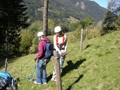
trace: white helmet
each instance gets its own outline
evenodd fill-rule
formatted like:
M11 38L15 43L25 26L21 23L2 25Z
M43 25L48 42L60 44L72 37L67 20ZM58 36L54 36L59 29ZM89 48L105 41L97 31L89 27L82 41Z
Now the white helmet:
M62 31L61 26L57 26L54 28L54 32L57 33L61 31L61 29Z
M37 36L39 37L45 34L42 32L38 32Z

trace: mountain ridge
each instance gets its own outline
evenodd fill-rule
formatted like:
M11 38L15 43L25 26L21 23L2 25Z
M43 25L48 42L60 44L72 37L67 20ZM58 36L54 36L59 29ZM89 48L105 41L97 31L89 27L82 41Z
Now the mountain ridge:
M83 19L89 16L89 17L94 18L92 19L96 22L100 22L99 21L103 20L106 10L106 9L98 5L96 2L87 0L49 0L48 11L48 18L51 19L52 19L56 21L67 21L67 18L72 17L76 18L74 19L79 19L77 20ZM28 8L27 13L28 11L28 16L30 17L30 21L41 20L42 20L42 16L43 4L43 0L24 0L25 5L26 4Z

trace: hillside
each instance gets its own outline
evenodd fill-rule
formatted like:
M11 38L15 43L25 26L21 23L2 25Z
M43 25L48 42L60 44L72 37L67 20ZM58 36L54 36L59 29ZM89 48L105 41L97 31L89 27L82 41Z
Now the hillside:
M90 40L85 40L83 44L83 49L81 52L79 49L79 42L69 44L68 49L68 54L66 57L66 62L65 60L62 76L62 86L63 90L119 90L120 88L120 69L119 71L120 65L120 31L116 31L114 32L100 37L94 38ZM31 74L32 70L33 70L35 65L34 58L36 54L31 54L26 56L25 56L9 60L8 71L13 75L11 76L19 77L20 79L19 85L20 85L18 90L56 90L56 83L50 80L53 69L53 63L54 65L53 58L47 66L48 85L36 85L32 82L28 81L27 76ZM2 71L5 68L1 68Z
M100 6L96 3L92 1L86 0L49 0L49 2L48 9L49 7L48 14L48 18L53 20L60 21L68 21L66 20L70 17L72 17L76 19L83 19L88 16L92 17L96 23L97 22L103 20L104 14L105 16L106 9ZM28 11L28 16L31 18L28 20L33 21L38 20L42 20L42 16L43 4L43 0L24 0L25 5L26 4L28 8L27 13Z

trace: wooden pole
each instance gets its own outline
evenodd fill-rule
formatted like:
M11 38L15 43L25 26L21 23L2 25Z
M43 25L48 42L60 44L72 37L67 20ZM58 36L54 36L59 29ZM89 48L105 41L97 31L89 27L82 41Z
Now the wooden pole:
M48 4L49 0L44 0L44 4L43 13L43 31L45 35L46 36L47 36L48 28Z
M7 71L7 67L8 61L7 63L7 59L6 57L5 64L5 72Z
M88 39L88 28L86 28L86 39Z
M82 50L83 46L83 29L81 29L81 34L80 45L80 50Z
M60 67L58 59L58 52L56 51L54 51L54 58L55 66L56 78L57 89L58 88L57 90L62 90L62 86L61 79Z

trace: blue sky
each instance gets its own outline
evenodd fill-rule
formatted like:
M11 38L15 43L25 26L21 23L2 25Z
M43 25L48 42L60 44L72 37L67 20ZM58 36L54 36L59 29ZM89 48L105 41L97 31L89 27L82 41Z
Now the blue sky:
M89 1L94 1L100 5L101 6L105 8L107 8L108 2L110 0L91 0Z

